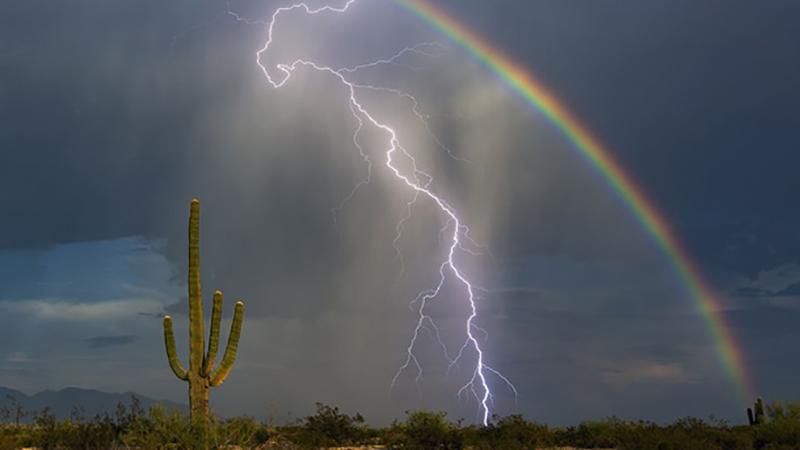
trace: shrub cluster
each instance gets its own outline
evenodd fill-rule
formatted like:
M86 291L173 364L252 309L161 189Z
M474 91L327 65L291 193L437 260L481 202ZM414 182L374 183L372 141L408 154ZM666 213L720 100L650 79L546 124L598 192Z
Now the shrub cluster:
M316 414L289 425L269 426L249 418L213 419L200 432L183 413L156 407L144 412L135 401L130 407L120 406L115 414L84 419L77 410L68 420L58 420L47 410L31 416L33 421L24 425L13 418L0 427L0 450L33 447L44 449L212 449L218 448L299 450L338 447L380 446L389 450L527 450L566 447L630 450L781 450L800 449L800 404L781 405L776 403L767 409L768 420L756 426L732 425L720 421L686 418L667 425L613 418L567 427L552 427L527 421L521 416L496 417L491 425L482 427L450 421L444 413L420 411L408 413L406 419L379 429L367 427L363 416L343 414L338 408L318 404Z
M256 448L269 440L269 433L266 426L250 418L237 418L222 420L212 417L208 425L203 427L202 432L180 411L155 406L146 411L141 408L135 397L130 407L119 405L114 415L104 414L87 419L76 409L69 419L59 420L47 409L31 415L33 421L25 424L13 422L0 425L0 450L31 448L46 450L75 449L86 450L145 449L161 450L172 449L232 448L237 446L243 448Z

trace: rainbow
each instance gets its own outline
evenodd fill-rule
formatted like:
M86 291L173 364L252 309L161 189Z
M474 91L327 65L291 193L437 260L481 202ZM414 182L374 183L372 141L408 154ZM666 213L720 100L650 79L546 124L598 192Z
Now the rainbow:
M665 218L648 198L645 192L579 120L540 82L525 68L515 63L480 36L427 0L398 0L398 4L408 10L456 43L497 75L515 92L537 111L546 117L605 180L669 259L676 273L694 300L697 309L704 318L725 371L738 390L739 400L745 403L752 399L752 381L746 365L744 356L729 325L722 314L723 306L720 299L713 291Z

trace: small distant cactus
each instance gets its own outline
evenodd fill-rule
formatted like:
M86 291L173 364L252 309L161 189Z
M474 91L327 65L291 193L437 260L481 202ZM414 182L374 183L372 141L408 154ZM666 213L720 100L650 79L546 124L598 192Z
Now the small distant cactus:
M765 423L765 415L763 401L759 396L756 401L753 409L747 408L748 421L751 426L760 424Z
M244 317L244 303L240 301L235 303L234 315L228 342L221 362L218 367L214 367L219 345L220 325L222 313L223 295L219 290L214 293L211 321L211 330L207 354L205 353L204 328L200 275L199 238L200 205L199 200L193 199L190 206L189 231L188 305L190 354L188 372L182 365L177 356L172 320L168 315L164 317L164 334L166 351L170 367L175 375L189 384L189 397L191 417L193 421L208 419L209 389L223 383L229 374L236 358Z

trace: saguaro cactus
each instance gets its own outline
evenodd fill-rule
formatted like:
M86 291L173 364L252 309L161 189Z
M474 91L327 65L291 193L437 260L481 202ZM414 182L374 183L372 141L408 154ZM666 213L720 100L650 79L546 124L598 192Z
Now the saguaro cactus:
M207 353L205 349L203 311L201 293L199 239L200 204L198 199L193 199L190 206L189 229L188 305L190 354L188 372L182 365L177 356L171 316L166 315L164 319L164 334L167 357L172 371L179 379L188 382L191 420L205 420L208 416L209 389L223 383L231 371L237 352L244 316L244 302L236 301L228 343L221 362L218 367L214 367L219 345L220 324L222 314L223 294L219 291L214 292L211 322L211 329Z
M750 425L758 425L766 422L766 418L763 404L763 400L759 397L756 401L754 405L754 409L748 408L747 410L748 420Z

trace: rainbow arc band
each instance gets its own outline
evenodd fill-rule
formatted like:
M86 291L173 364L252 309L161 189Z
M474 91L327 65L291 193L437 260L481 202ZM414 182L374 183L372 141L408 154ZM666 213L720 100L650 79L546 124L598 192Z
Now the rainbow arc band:
M394 0L400 5L453 41L501 78L503 82L535 109L549 120L602 177L670 260L675 272L693 298L696 308L704 318L725 371L735 385L742 404L748 404L753 397L752 380L747 368L741 346L737 342L731 327L725 320L722 304L663 215L648 198L645 192L591 133L556 97L554 93L548 89L531 74L529 70L515 63L494 47L484 38L461 23L429 0Z

